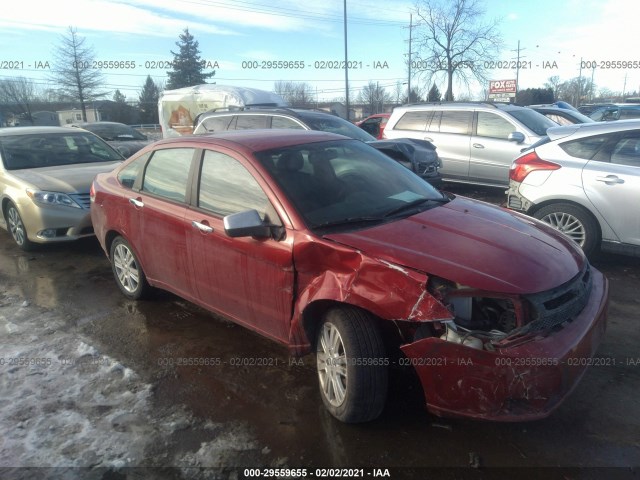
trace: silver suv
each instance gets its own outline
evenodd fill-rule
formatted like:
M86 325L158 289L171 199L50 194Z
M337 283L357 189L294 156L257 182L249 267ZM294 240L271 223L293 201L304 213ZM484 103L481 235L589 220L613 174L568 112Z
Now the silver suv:
M640 120L622 120L609 123L589 123L548 129L548 135L514 161L510 174L510 187L508 193L508 207L526 213L544 221L566 234L580 245L587 254L593 253L600 245L605 250L640 256L640 217L638 210L640 203Z
M383 137L390 139L410 137L429 141L435 145L442 163L441 173L444 180L493 186L507 186L509 182L509 169L513 160L525 148L536 142L546 134L546 129L558 125L542 115L528 108L505 104L482 102L444 102L402 106L395 108L384 131Z

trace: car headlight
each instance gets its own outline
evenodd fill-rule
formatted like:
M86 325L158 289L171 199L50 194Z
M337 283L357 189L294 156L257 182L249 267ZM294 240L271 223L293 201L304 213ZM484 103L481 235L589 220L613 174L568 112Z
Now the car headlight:
M26 193L36 204L49 206L56 205L65 206L75 208L82 208L79 204L72 199L69 195L57 192L39 191L27 188Z

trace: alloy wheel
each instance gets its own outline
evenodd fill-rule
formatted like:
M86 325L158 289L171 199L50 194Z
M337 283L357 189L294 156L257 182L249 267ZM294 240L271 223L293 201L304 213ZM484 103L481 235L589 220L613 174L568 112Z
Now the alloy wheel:
M347 390L347 360L344 344L341 336L336 326L328 322L324 324L320 333L320 347L317 352L317 366L320 383L321 388L325 397L330 404L336 407L340 406L344 402Z
M571 238L574 241L582 247L583 247L586 239L586 234L585 227L579 219L569 213L563 212L553 212L555 213L550 213L541 218L542 220Z
M140 281L140 274L135 257L129 248L123 244L118 244L114 250L113 259L115 271L119 282L126 291L133 294L138 288Z

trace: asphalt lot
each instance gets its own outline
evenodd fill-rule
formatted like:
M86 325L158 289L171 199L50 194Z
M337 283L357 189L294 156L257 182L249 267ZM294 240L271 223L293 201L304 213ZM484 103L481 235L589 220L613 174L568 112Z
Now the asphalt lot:
M597 352L598 363L590 368L570 398L549 418L537 422L509 424L435 418L424 411L422 393L412 376L400 371L392 373L389 402L380 420L364 425L342 425L326 413L317 390L314 358L291 359L284 348L172 295L160 292L151 301L129 302L119 293L107 260L95 239L43 248L26 254L14 245L5 231L0 234L0 478L33 478L34 472L24 467L56 467L36 470L36 474L88 478L171 478L237 478L246 467L310 468L343 467L368 469L389 468L393 478L517 478L505 469L515 469L518 478L637 478L640 461L640 331L640 259L603 254L592 263L609 278L611 295L607 336ZM501 204L502 192L490 189L450 187L455 192ZM127 477L127 467L155 467ZM270 359L269 366L247 364L246 359Z

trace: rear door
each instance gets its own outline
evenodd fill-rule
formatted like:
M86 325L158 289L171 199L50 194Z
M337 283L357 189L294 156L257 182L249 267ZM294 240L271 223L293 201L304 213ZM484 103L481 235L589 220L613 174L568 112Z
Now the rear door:
M185 220L189 227L188 242L198 299L208 307L275 339L287 342L292 311L294 278L291 240L287 238L278 239L232 238L225 234L223 216L252 209L257 210L263 219L268 216L270 223L281 223L264 188L266 184L259 180L260 176L236 153L221 147L215 150L207 149L203 153L197 177L197 185L191 207L187 210Z
M470 144L470 138L473 115L473 111L459 110L445 110L443 111L435 111L429 122L423 139L432 142L437 148L437 152L443 166L440 171L444 179L468 180L469 176Z
M132 233L130 240L139 256L147 276L161 286L187 298L193 295L193 287L191 279L191 270L188 260L186 240L186 230L184 221L186 205L189 199L194 154L196 150L192 148L170 148L155 151L145 168L140 190L136 192L132 191L126 206L131 212L130 219L130 226Z
M475 133L471 138L469 178L477 182L509 186L509 170L514 159L519 155L523 145L507 139L510 134L518 130L517 125L497 114L489 112L477 111Z
M583 186L586 194L590 201L605 219L616 235L618 240L623 243L640 245L640 131L632 131L615 135L607 144L604 152L600 152L597 156L586 164L582 173Z

